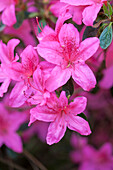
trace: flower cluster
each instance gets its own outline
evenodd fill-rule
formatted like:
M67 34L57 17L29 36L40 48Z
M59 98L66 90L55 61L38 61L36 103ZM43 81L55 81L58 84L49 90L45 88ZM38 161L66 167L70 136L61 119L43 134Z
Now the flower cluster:
M2 39L0 42L0 95L1 99L0 104L0 147L4 144L14 151L19 153L22 152L22 140L20 137L25 141L30 138L33 134L37 134L42 141L46 140L47 144L51 145L58 142L63 138L67 128L76 132L82 135L89 136L92 132L85 114L87 115L95 134L95 129L100 132L101 139L98 139L98 135L96 136L97 140L94 141L93 133L90 138L92 145L97 145L97 141L103 145L97 152L91 145L87 144L88 138L80 139L80 148L74 152L71 153L71 158L75 163L80 164L79 169L82 170L90 168L94 170L101 169L111 170L113 162L110 150L112 141L107 142L108 135L103 139L103 134L101 127L94 124L102 122L99 116L99 111L103 118L108 114L103 115L105 111L109 114L108 119L112 120L111 109L112 111L113 81L113 76L111 76L113 71L113 47L112 34L113 12L112 0L110 3L106 0L42 0L42 2L38 2L34 0L6 0L4 1L0 0L0 36ZM22 133L18 133L21 125L26 123L27 120L27 128ZM76 146L77 148L77 139L75 139ZM102 111L102 106L105 110ZM102 143L102 138L104 142Z

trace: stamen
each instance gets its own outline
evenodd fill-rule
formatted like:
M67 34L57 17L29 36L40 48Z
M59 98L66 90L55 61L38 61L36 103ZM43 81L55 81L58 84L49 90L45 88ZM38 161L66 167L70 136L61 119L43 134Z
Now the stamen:
M38 17L36 17L36 19L38 26L42 32L43 31L43 27L41 22L41 27L38 20Z
M40 92L42 93L44 92L36 88L32 85L30 81L30 77L28 77L28 83L29 83L31 87Z

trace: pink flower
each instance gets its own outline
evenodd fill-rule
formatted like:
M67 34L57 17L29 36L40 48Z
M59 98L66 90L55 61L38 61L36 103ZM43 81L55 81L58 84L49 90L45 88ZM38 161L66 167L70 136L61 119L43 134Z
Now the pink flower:
M72 75L72 77L77 84L81 86L84 90L90 90L90 89L95 87L96 81L95 77L93 73L90 69L84 62L88 59L95 53L99 46L99 39L95 37L86 39L80 43L79 40L79 33L77 29L71 24L64 24L61 28L58 35L58 41L45 41L40 43L37 47L38 52L40 55L42 57L51 63L56 64L55 68L52 70L51 75L46 82L46 89L50 91L50 92L65 84L69 79Z
M70 139L71 145L75 148L73 149L75 150L71 151L70 156L71 160L75 163L81 163L83 159L83 149L87 146L87 142L88 142L86 137L77 136L77 135L73 133L71 137L71 141Z
M106 143L98 150L97 150L91 146L89 145L85 146L82 153L82 157L83 159L79 168L79 170L86 170L84 169L91 170L98 170L96 169L103 170L112 170L113 168L113 162L112 149L112 145L110 143Z
M113 85L113 75L112 77L113 70L113 40L112 42L106 53L106 70L105 68L103 72L104 76L103 74L103 79L101 80L99 84L101 88L106 89L108 89L112 87Z
M38 104L42 105L46 104L47 97L48 98L50 98L50 92L46 90L45 83L45 82L50 75L50 73L54 67L54 65L49 63L45 61L44 61L40 63L35 71L33 75L33 79L34 83L33 84L34 88L36 91L36 93L29 98L28 101L29 102L33 104Z
M33 22L31 19L30 22L26 19L27 20L24 20L22 24L19 28L15 29L12 25L12 27L6 27L4 30L4 34L10 34L12 36L17 37L22 40L25 46L32 45L32 46L36 46L36 42L34 38L31 33L32 29L31 30L31 25L30 24L34 25L33 24Z
M103 5L103 3L107 1L108 0L60 0L60 2L63 2L69 4L67 5L71 5L75 7L84 7L85 5L85 8L84 8L82 13L83 23L88 26L92 26L93 24L93 23L97 17L97 15Z
M61 16L59 15L64 15L64 16L68 14L69 15L72 17L73 21L77 23L79 25L83 24L82 23L82 13L85 7L86 6L74 6L67 3L59 2L55 2L57 3L52 4L50 8L50 11L57 17Z
M19 59L17 55L16 56L15 58L14 55L14 51L15 47L19 44L20 41L17 39L11 39L13 40L9 40L8 44L7 42L7 47L1 40L0 45L0 59L1 63L0 68L0 81L2 84L0 87L0 97L2 97L4 92L5 93L6 93L8 89L10 83L12 79L14 80L18 80L19 78L19 74L17 72L16 73L14 69L11 69L12 63L14 64ZM16 65L18 68L19 64L19 63L17 63Z
M33 75L33 74L37 67L39 63L39 59L37 54L33 47L31 45L27 46L21 54L20 56L22 61L21 60L20 67L17 68L17 63L12 64L12 68L13 70L17 69L15 70L20 73L21 77L21 78L17 84L16 82L16 84L12 91L10 95L10 101L9 101L11 106L14 107L18 107L22 105L29 97L32 93L34 89L32 88L33 78L32 79Z
M25 114L21 114L17 112L10 113L3 105L4 104L0 103L0 147L4 144L8 147L14 151L19 153L22 152L23 148L22 147L22 142L20 137L16 132L19 128L22 123L26 120L26 116Z
M3 11L2 14L2 20L3 24L10 26L11 26L16 23L15 7L15 5L18 3L17 0L4 0L6 1L0 0L0 12Z
M32 109L31 108L30 115L31 113L30 120L30 124L36 120L38 120L46 122L51 122L49 126L47 135L46 139L48 144L50 145L56 143L60 141L64 135L67 127L72 130L76 131L82 135L89 135L91 132L88 122L82 118L76 115L78 114L84 111L84 110L86 106L87 99L85 97L81 97L75 98L75 100L68 105L68 100L65 95L65 92L63 91L58 99L54 93L53 95L52 93L51 98L48 99L47 104L48 105L43 106L39 106L39 105Z

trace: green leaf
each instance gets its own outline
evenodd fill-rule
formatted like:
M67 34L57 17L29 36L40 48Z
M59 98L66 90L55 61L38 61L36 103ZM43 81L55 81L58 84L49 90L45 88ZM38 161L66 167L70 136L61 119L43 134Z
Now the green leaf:
M16 29L20 27L22 23L25 18L25 16L23 11L19 12L18 13L16 16L17 21L15 25L14 23L14 28L16 28Z
M112 13L112 7L108 1L107 3L109 11L109 14L111 17Z
M105 4L103 4L103 8L104 12L105 15L109 16L109 12Z
M28 17L31 18L37 17L39 14L38 12L33 12L35 13L30 13Z
M87 118L84 113L81 113L76 116L79 116L86 120L87 121L88 121Z
M1 21L0 24L0 32L3 31L6 26L7 25L4 25Z
M102 49L105 49L111 44L112 40L112 23L110 23L102 32L99 38L100 40L100 45Z

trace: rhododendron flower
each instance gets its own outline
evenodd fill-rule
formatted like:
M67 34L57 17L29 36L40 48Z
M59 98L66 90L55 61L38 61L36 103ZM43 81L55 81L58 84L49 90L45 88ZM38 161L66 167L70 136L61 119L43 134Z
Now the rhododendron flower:
M88 122L79 116L76 115L82 112L83 112L86 106L87 100L85 97L81 97L75 98L73 102L68 105L68 100L65 95L65 92L63 91L58 99L55 94L52 94L50 98L47 100L47 105L43 106L39 106L39 105L32 109L30 111L31 116L30 117L30 124L36 120L38 120L46 122L51 122L49 126L47 135L46 139L48 144L50 145L56 143L60 141L64 135L67 127L72 130L76 131L82 135L89 135L91 132Z
M63 25L64 21L65 21L71 18L71 15L67 13L64 17L64 15L59 16L59 17L56 23L55 30L55 31L50 27L47 25L46 25L43 30L40 26L40 28L42 32L38 34L37 39L38 37L39 42L44 41L58 41L58 37L60 30ZM38 23L38 18L37 21ZM39 23L38 24L39 26Z
M86 137L84 137L78 136L73 133L71 137L70 144L71 142L71 145L75 148L73 149L75 150L71 151L70 156L71 160L75 163L80 163L83 159L83 153L82 153L84 148L86 147L87 143L88 142Z
M22 142L20 136L15 132L19 129L20 125L26 121L26 115L21 113L21 114L18 112L13 112L12 114L10 110L10 112L7 110L6 109L3 105L3 103L0 103L0 147L4 144L8 147L14 151L19 153L22 152L23 148L22 147Z
M40 63L35 71L33 75L33 82L34 80L33 86L35 87L33 87L36 91L36 93L28 99L28 103L29 102L33 104L38 104L42 105L46 104L46 99L49 98L50 98L50 92L46 90L45 83L45 82L50 75L50 72L54 67L55 66L45 61L44 61ZM49 66L49 70L48 68Z
M19 59L17 55L16 56L15 58L14 55L14 51L15 47L19 44L20 41L17 39L11 39L13 40L9 40L8 44L7 42L7 47L1 40L0 45L0 59L1 63L0 68L0 81L2 84L0 87L0 97L2 97L4 92L5 93L6 93L8 89L10 83L12 79L14 80L18 80L19 78L19 74L13 70L11 69L12 63L14 64ZM18 68L19 63L17 63L16 65Z
M16 23L15 7L15 5L19 2L16 0L4 0L6 1L0 0L0 12L3 11L2 14L2 18L1 16L3 24L10 26L11 26Z
M60 0L60 2L62 2L66 3L75 7L78 6L76 7L81 7L85 6L85 8L82 13L83 21L84 24L90 26L94 25L93 24L93 23L97 17L97 15L103 5L104 2L107 2L107 0Z
M103 170L109 170L107 169L112 170L113 168L113 160L112 149L112 145L110 143L106 143L98 150L97 150L90 145L86 145L83 150L82 155L82 160L81 164L79 168L79 170L86 170L84 169L91 170L89 169L94 170L98 170L96 169Z
M64 24L61 28L58 35L58 41L42 41L37 47L38 53L45 59L49 62L57 65L55 67L52 71L51 76L47 79L46 84L46 89L50 91L50 92L65 84L70 78L72 75L72 77L77 84L81 86L84 90L90 90L90 89L95 87L96 81L95 77L93 73L90 69L84 62L88 59L95 53L99 46L99 39L95 37L86 39L80 43L79 40L79 33L77 29L71 24Z
M29 97L33 91L34 89L32 87L33 77L32 79L33 75L33 74L36 69L38 65L39 61L38 55L34 49L30 44L29 46L27 46L21 54L20 56L22 60L21 63L19 63L21 67L18 68L17 69L15 64L12 65L12 69L16 69L19 73L20 71L21 79L21 80L17 83L16 84L12 91L10 95L10 105L13 107L18 107L22 105Z
M51 5L50 10L56 17L58 17L62 15L64 15L64 16L68 14L69 16L70 14L72 18L74 22L75 22L79 25L83 24L82 23L82 13L85 8L85 6L74 6L66 3L60 2L55 2L55 3Z
M9 35L10 34L12 36L17 37L22 40L25 46L32 45L32 46L36 46L36 42L32 34L31 33L32 29L31 28L31 24L30 26L31 22L33 22L31 19L29 24L29 20L27 20L27 19L23 21L22 25L18 28L15 29L13 26L9 27L5 27L4 32L4 34L8 34Z
M105 68L103 72L104 76L103 74L103 79L101 80L99 84L101 88L108 89L112 87L113 85L113 78L112 73L113 75L113 40L112 42L108 49L106 53L106 70Z

